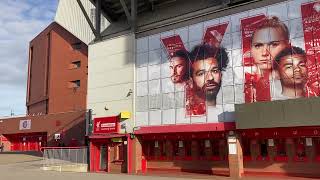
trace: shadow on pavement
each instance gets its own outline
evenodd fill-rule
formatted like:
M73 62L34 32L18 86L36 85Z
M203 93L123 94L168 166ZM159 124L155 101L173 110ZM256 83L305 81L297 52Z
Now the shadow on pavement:
M8 152L0 152L0 156L3 155L27 155L32 156L41 157L43 156L42 152L36 151L12 151Z

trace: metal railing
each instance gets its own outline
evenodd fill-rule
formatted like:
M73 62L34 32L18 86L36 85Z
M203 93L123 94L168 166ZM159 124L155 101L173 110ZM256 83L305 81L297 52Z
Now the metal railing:
M79 165L87 165L88 163L88 147L44 147L42 148L43 154L43 166L46 167L58 166Z

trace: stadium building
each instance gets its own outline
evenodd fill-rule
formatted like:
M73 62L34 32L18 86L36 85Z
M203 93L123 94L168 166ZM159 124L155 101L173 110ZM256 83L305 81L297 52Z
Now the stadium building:
M58 46L67 53L87 54L87 60L81 60L81 68L89 68L79 72L79 76L71 75L75 70L69 67L77 67L76 58L67 58L60 67L58 62L56 68L67 71L71 78L54 77L54 70L47 71L40 67L32 70L33 64L29 61L28 96L27 102L28 112L41 112L50 115L50 108L54 108L55 113L76 110L89 110L87 114L87 123L81 130L86 130L90 153L90 172L131 173L183 172L240 177L244 175L271 174L308 177L320 177L320 115L318 110L320 99L318 59L320 2L308 0L254 0L250 1L236 0L223 0L219 1L201 0L196 2L191 0L73 0L60 0L54 26L61 27L75 36L75 41L70 41L66 47ZM67 94L45 89L54 87L45 83L37 89L45 94L32 104L32 80L30 73L41 70L46 74L45 79L52 79L53 83L63 85ZM80 41L89 48L79 50ZM45 130L36 130L41 137ZM21 131L13 130L8 134L16 134ZM55 98L50 97L50 92L55 92ZM54 135L50 130L45 137ZM55 62L51 61L51 68L55 67ZM84 137L82 133L74 134L69 136L78 135ZM34 52L35 48L31 48L30 53ZM85 75L80 73L88 73L87 80Z
M140 172L168 171L204 173L236 177L248 174L263 174L267 173L305 176L309 177L318 176L319 162L319 116L316 110L319 101L317 51L318 3L306 0L298 1L212 1L144 1L140 0L122 1L103 1L95 0L96 14L95 26L91 25L96 39L90 43L88 61L89 72L87 108L93 111L93 134L89 136L91 155L91 171L117 171L133 173ZM105 30L100 27L100 13L111 23ZM124 113L129 116L121 118ZM125 112L132 112L130 116Z

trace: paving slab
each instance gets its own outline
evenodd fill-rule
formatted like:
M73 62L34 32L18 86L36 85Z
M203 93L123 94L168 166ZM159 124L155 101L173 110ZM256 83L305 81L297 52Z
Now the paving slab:
M65 180L124 180L165 180L200 179L223 180L231 180L232 178L228 177L216 176L202 175L181 173L181 174L164 173L158 174L136 175L118 174L96 173L86 173L66 172L44 171L39 169L42 165L42 158L38 156L31 155L25 154L14 154L16 155L9 154L5 155L0 153L0 180ZM272 177L257 176L255 177L245 177L240 179L247 180L311 180L311 178Z

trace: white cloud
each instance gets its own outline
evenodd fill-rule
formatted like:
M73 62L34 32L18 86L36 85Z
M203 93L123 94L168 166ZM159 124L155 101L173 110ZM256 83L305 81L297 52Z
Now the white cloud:
M9 115L12 108L16 114L25 114L26 85L29 42L47 26L53 21L53 20L58 0L1 0L0 3L1 10L0 15L0 89L0 116Z

